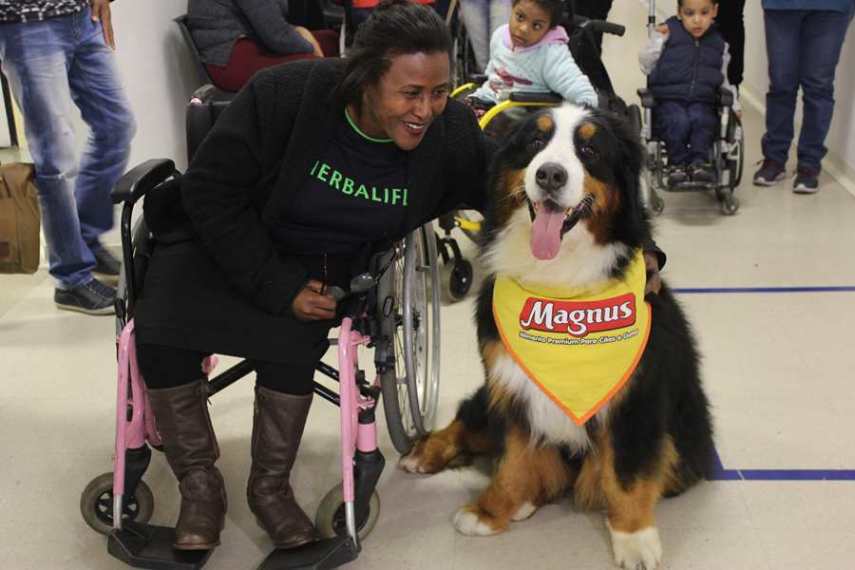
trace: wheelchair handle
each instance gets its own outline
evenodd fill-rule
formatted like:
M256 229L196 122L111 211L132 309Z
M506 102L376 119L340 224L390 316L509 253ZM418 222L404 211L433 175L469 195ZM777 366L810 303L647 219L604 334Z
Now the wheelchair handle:
M122 176L111 191L111 199L113 204L128 202L132 205L148 192L166 180L175 173L175 166L173 161L168 159L150 159L140 164Z
M602 20L589 19L582 16L574 16L573 22L575 26L591 32L599 32L614 35L620 37L624 35L626 30L625 26Z

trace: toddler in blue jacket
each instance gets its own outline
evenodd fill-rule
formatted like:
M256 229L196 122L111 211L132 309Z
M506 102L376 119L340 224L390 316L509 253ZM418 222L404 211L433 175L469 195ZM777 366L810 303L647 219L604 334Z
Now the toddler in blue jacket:
M513 0L510 23L500 27L493 34L490 45L490 59L486 69L487 79L481 87L470 96L469 101L477 109L493 105L507 98L512 91L542 92L556 92L566 100L580 104L597 105L597 94L586 75L577 66L567 45L569 39L565 30L559 23L563 8L562 0Z
M688 180L703 183L715 183L715 174L708 161L718 123L715 105L718 89L723 85L734 92L734 111L739 112L739 104L735 91L727 81L726 69L730 59L728 46L713 24L718 11L718 0L678 0L678 14L659 27L639 56L642 71L649 77L648 86L655 98L654 129L666 145L670 168L668 182L672 187Z

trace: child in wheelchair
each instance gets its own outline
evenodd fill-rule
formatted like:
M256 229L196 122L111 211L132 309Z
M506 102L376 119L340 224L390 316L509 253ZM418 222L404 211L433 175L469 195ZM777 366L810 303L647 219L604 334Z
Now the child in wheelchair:
M514 0L509 24L498 28L492 37L490 47L490 60L485 71L487 79L477 90L466 98L466 102L479 117L495 104L508 98L511 92L518 91L541 93L557 93L568 101L596 106L598 102L597 94L588 77L579 69L568 47L569 38L564 28L559 24L565 7L563 0Z
M668 186L673 188L685 183L712 184L716 182L716 173L709 161L719 122L716 106L718 91L723 86L733 93L733 110L738 116L740 109L734 88L728 83L726 71L730 59L728 46L713 23L718 11L719 0L678 0L678 13L659 26L639 55L639 60L642 70L648 77L648 87L655 99L653 118L653 131L665 144L669 160Z

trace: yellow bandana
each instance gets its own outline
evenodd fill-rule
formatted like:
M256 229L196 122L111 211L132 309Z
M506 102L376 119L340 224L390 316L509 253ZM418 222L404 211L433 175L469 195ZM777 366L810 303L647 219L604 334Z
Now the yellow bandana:
M493 298L493 312L504 346L533 382L580 426L608 402L627 381L635 370L647 343L651 321L650 306L643 301L646 282L645 265L642 252L638 250L623 279L613 279L594 289L569 288L565 289L547 288L527 289L512 279L500 277L496 280Z

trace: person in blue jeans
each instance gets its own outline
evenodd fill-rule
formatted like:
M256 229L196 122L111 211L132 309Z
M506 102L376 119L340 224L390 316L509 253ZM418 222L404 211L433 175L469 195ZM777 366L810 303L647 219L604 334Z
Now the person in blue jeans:
M116 291L92 275L115 282L121 265L101 244L99 237L113 226L113 209L109 193L126 168L135 124L129 105L119 81L113 54L114 41L108 0L0 0L0 60L24 119L26 136L34 164L43 222L49 255L49 270L56 283L54 298L57 307L92 314L111 314ZM87 145L78 166L71 110L73 101L90 130Z
M830 127L834 106L834 77L846 32L855 10L855 0L763 0L764 17L770 84L766 99L766 131L762 139L763 164L754 176L754 185L771 186L785 178L787 158L794 134L794 118L798 91L801 86L804 112L797 150L797 169L793 184L793 192L811 195L819 190L818 179L821 169L821 162L827 151L824 142Z

